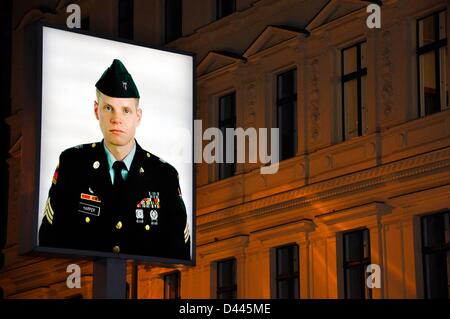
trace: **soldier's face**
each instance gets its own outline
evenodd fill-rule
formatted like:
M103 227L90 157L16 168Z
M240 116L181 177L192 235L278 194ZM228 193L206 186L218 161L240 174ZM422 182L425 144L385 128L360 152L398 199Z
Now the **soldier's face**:
M98 102L95 102L94 107L96 117L99 121L100 127L102 131L105 141L108 146L113 146L117 147L133 145L135 133L137 127L140 123L142 114L142 110L138 107L136 99L132 98L116 98L102 95Z

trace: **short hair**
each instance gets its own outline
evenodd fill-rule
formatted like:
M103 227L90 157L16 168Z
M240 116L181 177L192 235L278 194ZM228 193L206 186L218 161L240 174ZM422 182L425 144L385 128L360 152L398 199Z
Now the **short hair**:
M99 104L102 97L104 94L96 88L96 93L97 101ZM140 99L138 98L134 98L136 101L136 108L140 107L139 106L139 103Z

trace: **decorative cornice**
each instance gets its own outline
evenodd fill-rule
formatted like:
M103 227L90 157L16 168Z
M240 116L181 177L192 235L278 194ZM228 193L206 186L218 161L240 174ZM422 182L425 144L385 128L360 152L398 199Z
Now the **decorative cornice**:
M341 222L364 217L375 215L380 216L387 213L391 211L392 208L384 203L380 202L375 202L367 204L354 207L348 208L343 210L333 211L328 213L315 216L315 220L328 226L336 224Z
M314 203L319 201L330 200L337 197L352 193L362 192L388 183L439 170L450 166L450 147L437 151L394 162L381 166L305 186L300 188L268 197L210 213L197 217L197 228L200 233L208 233L222 227L238 223L242 223L249 219L263 217L269 215L281 214L287 209L309 207Z
M245 58L249 58L255 56L264 51L277 46L290 40L301 37L306 37L310 33L304 30L286 26L280 26L268 25L247 49L246 49L243 55Z
M297 221L268 228L251 232L252 238L256 239L262 242L281 236L290 236L288 235L304 232L312 232L315 228L315 224L311 220L307 219L303 219Z
M226 250L239 249L243 249L248 246L249 239L249 235L239 235L237 236L212 242L197 246L197 252L201 258L202 258L208 255L211 255L218 252L222 252Z

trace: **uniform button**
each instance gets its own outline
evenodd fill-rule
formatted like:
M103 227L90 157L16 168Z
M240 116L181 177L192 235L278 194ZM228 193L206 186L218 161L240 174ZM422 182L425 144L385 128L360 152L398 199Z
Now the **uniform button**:
M113 249L113 253L114 253L118 254L120 251L120 247L118 246L114 246Z
M115 227L116 227L116 229L120 230L122 227L123 226L121 221L117 222L117 223Z
M90 223L90 218L88 217L86 217L85 220L86 223Z
M148 225L146 225L145 228L148 232L150 230L150 226Z
M150 153L147 153L147 157L150 158L151 157Z
M96 147L96 143L93 143L92 146L92 148L95 148Z

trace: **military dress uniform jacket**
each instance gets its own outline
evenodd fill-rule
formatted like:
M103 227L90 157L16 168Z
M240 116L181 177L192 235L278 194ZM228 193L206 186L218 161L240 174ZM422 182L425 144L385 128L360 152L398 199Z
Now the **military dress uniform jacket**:
M45 212L39 232L39 246L66 248L179 259L190 260L190 238L185 205L182 199L176 169L156 156L144 150L136 143L136 151L127 178L119 190L112 184L106 154L102 143L87 144L65 150L60 156L58 167L55 172L46 205Z

